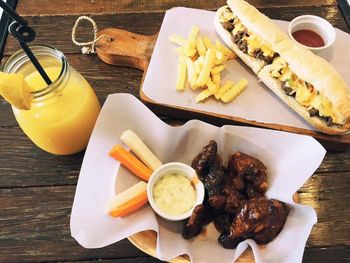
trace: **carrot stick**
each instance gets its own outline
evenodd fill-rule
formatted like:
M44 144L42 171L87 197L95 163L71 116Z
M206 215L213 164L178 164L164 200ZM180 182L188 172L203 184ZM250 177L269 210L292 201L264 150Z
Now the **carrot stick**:
M109 155L117 160L128 169L137 176L146 181L148 181L152 173L152 170L151 170L146 166L138 159L136 157L119 145L115 145L109 154Z
M139 194L139 195L128 201L114 210L109 212L109 215L116 218L124 216L138 209L148 202L147 193L146 191L143 192Z

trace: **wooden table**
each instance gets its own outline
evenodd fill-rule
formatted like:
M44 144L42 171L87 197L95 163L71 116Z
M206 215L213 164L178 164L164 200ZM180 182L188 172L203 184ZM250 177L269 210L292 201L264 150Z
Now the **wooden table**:
M77 181L84 153L80 153L72 156L54 156L46 153L35 147L22 132L14 118L9 105L0 98L0 262L84 261L121 262L159 262L135 248L129 241L125 240L101 249L89 250L83 248L70 236L69 219ZM56 47L65 53L71 65L87 78L94 88L101 102L105 101L107 95L111 93L124 92L138 95L142 72L134 69L110 66L103 63L94 55L80 55L80 49L74 46L70 39L71 29L79 14L92 14L99 27L104 28L110 26L117 27L143 34L154 34L159 30L165 11L174 6L182 5L204 9L213 10L224 4L222 0L213 1L147 0L132 1L124 0L64 0L58 1L32 0L20 1L17 9L37 31L36 43L44 44ZM317 171L299 191L299 202L314 207L318 215L318 222L314 227L307 243L303 262L350 262L350 205L350 150L340 153L327 153L326 157ZM271 18L290 20L300 14L314 14L326 18L335 26L345 31L349 32L335 0L293 0L249 0ZM5 59L18 48L17 42L10 38L5 51ZM83 39L91 38L87 23L80 32ZM160 116L170 124L182 123L176 120Z

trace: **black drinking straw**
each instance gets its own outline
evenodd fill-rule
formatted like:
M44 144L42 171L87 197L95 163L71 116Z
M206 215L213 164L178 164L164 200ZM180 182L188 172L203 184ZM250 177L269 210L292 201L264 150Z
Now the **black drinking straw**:
M27 44L29 42L33 41L35 37L36 33L31 27L27 26L28 22L21 17L8 5L4 1L0 0L0 7L9 15L16 21L11 23L8 29L10 34L15 38L16 38L22 48L39 73L46 83L48 85L52 84L52 82L35 56Z
M0 2L0 7L10 16L16 21L20 24L22 25L26 25L29 23L20 16L7 4L3 1Z

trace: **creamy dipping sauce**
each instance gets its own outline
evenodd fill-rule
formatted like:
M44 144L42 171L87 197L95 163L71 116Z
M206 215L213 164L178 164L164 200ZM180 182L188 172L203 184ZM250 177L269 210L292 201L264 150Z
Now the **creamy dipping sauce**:
M170 215L179 215L184 213L190 210L194 206L196 198L196 192L194 187L191 182L187 177L182 174L178 173L169 173L162 177L154 184L153 189L153 197L155 202L162 211Z

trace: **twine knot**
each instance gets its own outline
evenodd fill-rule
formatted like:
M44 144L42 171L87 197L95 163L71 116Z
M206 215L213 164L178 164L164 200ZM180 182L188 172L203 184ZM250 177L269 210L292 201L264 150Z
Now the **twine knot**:
M104 34L97 37L97 35L98 31L96 23L91 17L85 16L81 16L76 20L75 24L72 29L72 40L75 45L80 46L82 47L81 52L82 50L82 54L86 54L95 53L95 45L100 39L104 38L108 41L112 41L112 38L109 36ZM86 20L90 22L92 24L94 33L94 38L92 41L86 42L78 42L76 39L76 34L77 28L79 24L82 20Z

